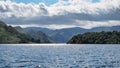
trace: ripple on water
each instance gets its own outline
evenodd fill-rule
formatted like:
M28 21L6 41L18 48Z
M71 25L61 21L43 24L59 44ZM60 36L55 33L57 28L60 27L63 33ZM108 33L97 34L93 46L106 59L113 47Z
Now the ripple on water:
M115 46L109 45L105 46L101 45L97 46L98 45L80 45L73 45L71 46L38 46L0 46L0 68L120 68L120 46Z

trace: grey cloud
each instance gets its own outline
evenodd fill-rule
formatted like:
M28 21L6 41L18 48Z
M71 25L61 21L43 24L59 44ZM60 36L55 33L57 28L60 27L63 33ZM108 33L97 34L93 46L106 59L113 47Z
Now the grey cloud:
M46 24L44 25L51 24L73 24L77 22L74 20L87 21L104 21L115 20L120 21L120 9L116 9L112 11L111 11L108 13L102 13L102 11L99 15L95 14L97 15L90 14L80 13L69 13L65 15L61 15L47 16L39 16L28 18L20 18L22 22L21 23L21 24L28 23L33 24L31 23L38 24ZM9 19L12 20L14 20L14 18ZM12 23L13 25L13 22Z

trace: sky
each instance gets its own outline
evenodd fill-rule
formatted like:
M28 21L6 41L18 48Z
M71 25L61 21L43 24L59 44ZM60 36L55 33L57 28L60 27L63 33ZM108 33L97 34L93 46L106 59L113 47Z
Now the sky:
M19 2L28 3L36 3L37 4L41 2L45 3L47 6L51 6L49 5L53 4L57 2L57 0L13 0L14 2L21 3Z
M18 3L22 2L25 3L34 3L38 4L39 2L43 2L44 3L48 6L49 6L59 1L57 0L11 0ZM93 3L99 2L99 0L92 0Z
M96 27L106 26L108 27L112 26L116 26L120 25L120 0L0 0L0 20L1 20L5 22L9 25L15 26L28 27L38 27L54 29L70 28L75 27L79 27L88 29Z

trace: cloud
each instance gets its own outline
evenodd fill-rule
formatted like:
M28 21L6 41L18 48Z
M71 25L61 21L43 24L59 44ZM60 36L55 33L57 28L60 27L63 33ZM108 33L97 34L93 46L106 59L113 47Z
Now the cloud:
M35 4L31 3L27 4L23 3L17 3L10 1L0 1L0 20L2 20L8 23L8 24L17 25L26 25L26 27L31 26L41 27L45 27L53 29L67 28L74 27L78 27L89 28L101 26L111 26L120 25L120 0L101 0L101 1L96 3L92 3L92 0L59 0L58 2L50 6L47 6L43 3Z
M13 16L18 18L21 17L29 17L38 15L42 15L47 14L47 12L46 7L44 3L39 3L38 5L30 3L29 4L21 3L16 3L8 0L6 1L0 1L0 12L2 16L1 17L1 18L5 18L12 17Z

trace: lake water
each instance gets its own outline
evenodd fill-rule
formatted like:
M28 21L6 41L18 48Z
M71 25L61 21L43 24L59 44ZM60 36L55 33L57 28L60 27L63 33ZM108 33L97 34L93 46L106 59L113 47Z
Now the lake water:
M12 45L13 44L9 45L10 44L6 45L0 45L0 68L120 68L120 45L87 45L76 45L58 44L50 44L52 45L46 44L42 45L37 44L37 45L32 44L28 45L27 44L25 45L21 44L17 45L16 44Z

